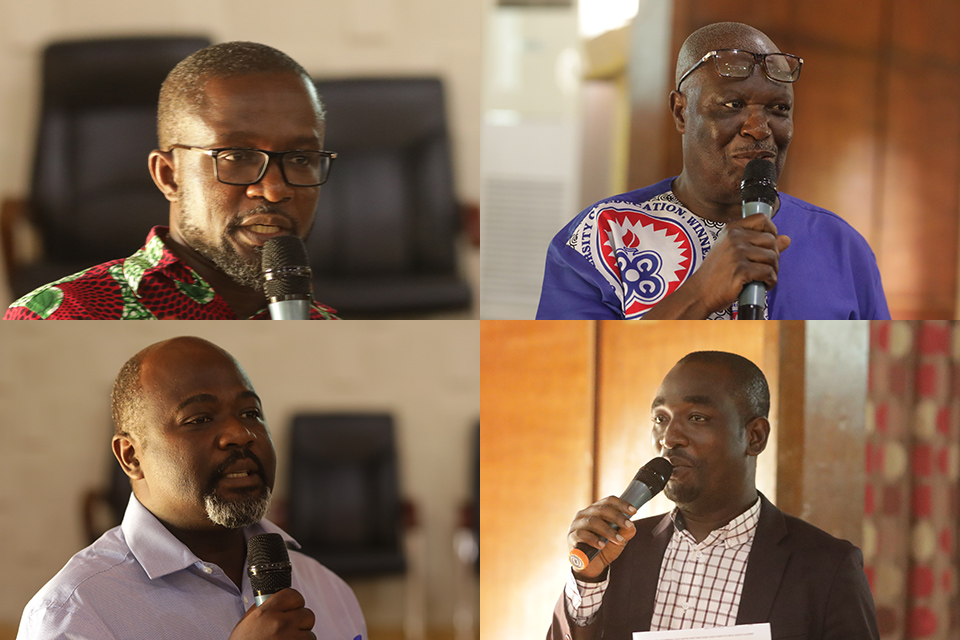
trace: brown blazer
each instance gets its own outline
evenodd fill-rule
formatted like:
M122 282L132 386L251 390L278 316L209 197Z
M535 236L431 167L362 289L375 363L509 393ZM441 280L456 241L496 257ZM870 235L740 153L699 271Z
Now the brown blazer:
M744 579L737 624L770 623L773 640L879 640L874 605L865 574L860 550L847 541L838 539L797 518L785 514L761 495L761 512ZM556 606L548 640L631 640L633 632L650 630L661 563L673 529L671 518L666 514L636 521L637 533L610 568L610 581L596 620L588 627L578 627L567 620L563 594Z

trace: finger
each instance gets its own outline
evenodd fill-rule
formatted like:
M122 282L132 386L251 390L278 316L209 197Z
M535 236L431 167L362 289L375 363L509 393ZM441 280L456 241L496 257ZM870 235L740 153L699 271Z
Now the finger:
M778 252L782 252L791 245L791 240L789 236L783 235L779 235L777 238L777 248Z
M767 216L758 213L742 218L733 220L725 225L725 228L744 229L748 229L777 235L777 228L773 221Z
M291 611L305 607L305 600L298 590L290 588L286 588L270 596L261 606L279 611Z

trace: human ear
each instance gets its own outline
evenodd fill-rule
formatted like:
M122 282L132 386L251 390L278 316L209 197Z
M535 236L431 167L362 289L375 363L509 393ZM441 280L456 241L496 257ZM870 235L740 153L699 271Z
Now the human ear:
M756 417L748 422L745 427L746 441L746 454L752 456L757 456L764 451L768 442L770 427L769 421L765 418L761 417Z
M671 114L675 122L675 125L679 133L685 133L685 110L687 102L686 96L675 90L671 92L669 97Z
M172 151L167 151L153 150L148 157L148 165L151 176L154 182L164 195L168 201L174 202L178 200L178 186L175 175L173 153Z
M143 475L138 456L137 446L129 435L114 435L112 442L113 453L126 474L132 479L142 479Z

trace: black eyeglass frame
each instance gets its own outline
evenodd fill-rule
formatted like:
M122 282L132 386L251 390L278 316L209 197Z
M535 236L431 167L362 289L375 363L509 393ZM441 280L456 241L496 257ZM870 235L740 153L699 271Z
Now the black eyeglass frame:
M259 183L266 174L271 160L276 160L285 182L291 186L300 187L313 187L323 185L329 178L333 163L338 156L336 152L321 150L297 149L285 151L270 151L261 149L240 147L220 148L207 148L198 146L179 144L171 144L167 152L171 152L175 148L200 151L214 160L214 173L217 180L221 183L236 186L248 186ZM220 154L232 151L253 151L267 155L267 161L263 165L257 178L251 182L230 182L220 178L217 158ZM323 157L329 158L327 169L320 182L309 184L294 184L287 178L284 166L283 159L288 153L316 153Z
M697 69L713 57L717 74L723 77L741 77L721 72L717 58L720 53L725 52L745 53L753 56L753 65L750 70L744 78L748 77L753 70L753 66L759 65L768 78L776 82L795 83L799 78L803 62L802 58L793 54L778 52L760 54L745 50L737 49L719 49L708 52L682 75L677 84L676 89L679 93L682 82ZM766 65L767 56L781 56L797 60L797 66L792 79L782 79L773 77Z

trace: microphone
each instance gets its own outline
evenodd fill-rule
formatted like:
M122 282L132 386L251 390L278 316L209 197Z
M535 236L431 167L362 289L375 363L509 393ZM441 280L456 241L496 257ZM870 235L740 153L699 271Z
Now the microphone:
M741 184L742 216L746 217L760 212L768 217L772 217L774 205L777 197L776 174L775 166L770 160L762 158L754 158L745 167ZM763 319L766 302L766 288L764 283L755 281L744 285L738 300L738 319L745 320Z
M312 275L303 242L299 237L292 235L282 235L269 238L264 244L262 254L262 271L264 279L264 290L272 320L292 320L309 319L312 299Z
M674 468L669 461L662 457L656 457L640 468L620 498L638 509L664 488ZM597 548L581 542L569 553L568 560L575 570L581 570L586 567L599 552ZM618 525L611 523L613 530L619 530ZM606 538L601 538L602 542L607 542Z
M253 536L248 540L247 562L251 588L255 596L256 605L260 606L271 595L283 589L291 587L292 581L292 569L285 543L281 535L277 533L268 533Z

